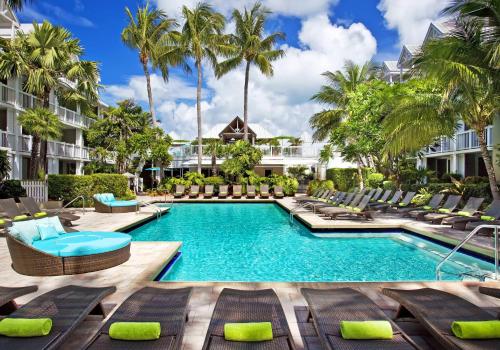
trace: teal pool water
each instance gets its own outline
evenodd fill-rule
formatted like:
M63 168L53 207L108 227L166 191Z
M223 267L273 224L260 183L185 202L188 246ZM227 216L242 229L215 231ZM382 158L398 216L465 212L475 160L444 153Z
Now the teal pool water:
M169 271L160 278L164 281L235 281L262 282L266 281L301 282L363 281L417 281L435 280L435 266L450 249L402 232L375 233L320 233L313 233L300 223L290 225L287 212L275 204L187 204L176 204L170 212L157 221L152 221L130 232L134 241L182 241L182 254ZM492 264L464 254L458 254L444 269L443 279L458 280L461 273L478 269L493 271Z

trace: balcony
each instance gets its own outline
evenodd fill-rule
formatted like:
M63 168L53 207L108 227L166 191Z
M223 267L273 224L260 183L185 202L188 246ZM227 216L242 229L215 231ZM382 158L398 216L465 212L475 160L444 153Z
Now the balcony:
M0 102L3 103L8 104L23 110L30 108L40 107L43 105L41 100L35 96L21 91L16 92L16 90L12 88L0 83ZM50 103L49 109L59 117L62 122L68 125L84 128L88 128L94 121L94 119L87 117L67 108Z
M475 131L471 130L460 132L455 134L454 138L442 137L437 141L435 145L426 147L423 152L427 155L460 151L479 150L479 140ZM486 129L486 135L487 147L493 147L492 132L493 126L488 126Z

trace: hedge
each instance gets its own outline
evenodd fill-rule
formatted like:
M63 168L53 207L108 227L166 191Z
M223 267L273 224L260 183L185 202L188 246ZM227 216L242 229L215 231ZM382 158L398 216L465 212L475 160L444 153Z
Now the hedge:
M471 197L476 197L485 198L485 203L488 203L492 201L491 191L490 188L489 183L465 183L462 190L463 201L467 201ZM431 183L424 185L402 185L402 191L412 191L419 192L420 189L425 188L429 193L434 194L444 192L452 193L457 190L456 186L451 183Z
M118 198L126 197L130 199L130 194L128 190L128 179L124 176L120 174L94 174L90 175L48 175L48 198L54 200L62 200L66 203L81 195L85 197L86 203L92 204L93 195L97 193L113 193ZM75 206L82 204L77 202Z
M24 188L21 186L21 182L18 180L6 180L0 183L0 199L15 198L26 196L26 192Z
M331 168L327 170L326 177L328 180L332 180L336 189L340 191L348 191L355 187L359 187L358 172L357 168ZM370 168L363 168L362 170L364 179L366 180L369 174L370 174L374 171Z

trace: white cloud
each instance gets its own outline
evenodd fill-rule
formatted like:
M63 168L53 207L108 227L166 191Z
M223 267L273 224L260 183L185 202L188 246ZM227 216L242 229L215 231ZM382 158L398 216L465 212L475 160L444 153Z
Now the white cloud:
M336 4L340 0L307 0L309 1L295 0L291 1L287 0L263 0L262 4L277 14L301 17L308 16L320 13L328 12L330 6ZM181 11L182 6L185 5L192 8L194 6L200 1L196 0L155 0L158 7L166 11L169 16L174 17L178 17ZM234 0L230 1L224 0L212 0L208 2L216 9L226 15L230 14L234 8L241 9L245 7L250 8L256 2L253 0Z
M337 70L342 68L346 60L353 60L359 64L371 59L376 52L376 40L364 24L354 23L347 27L330 23L326 14L311 17L303 21L299 36L301 48L282 46L287 55L274 63L274 76L270 78L263 76L255 67L251 68L249 91L249 118L252 123L259 123L277 135L290 135L306 137L312 133L307 122L311 115L323 107L311 101L310 97L317 91L324 82L321 73L327 70ZM194 103L195 87L176 76L165 85L158 76L153 75L153 86L156 109L165 130L183 139L193 139L196 134L196 107ZM202 107L205 132L216 123L228 122L237 115L242 116L243 100L244 71L242 67L217 80L209 69L205 70L205 83L207 87ZM106 92L110 99L115 99L135 97L138 101L147 102L145 79L141 76L136 76L131 78L127 85L110 86Z
M400 41L403 44L419 44L423 41L429 25L433 21L438 19L440 11L445 7L449 0L381 0L378 6L384 17L388 28L398 30Z
M45 2L41 2L38 4L33 4L25 7L21 13L21 17L23 20L27 20L39 22L46 20L53 22L60 22L64 23L71 24L83 27L95 27L94 23L89 19L85 17L77 15L73 13L69 12L58 6L54 5ZM77 6L77 3L74 4Z

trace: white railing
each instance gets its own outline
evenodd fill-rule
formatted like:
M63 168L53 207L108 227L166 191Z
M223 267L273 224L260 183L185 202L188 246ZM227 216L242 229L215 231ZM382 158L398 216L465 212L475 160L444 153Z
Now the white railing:
M441 137L434 145L426 147L424 150L424 154L430 154L443 153L457 151L472 150L480 148L479 140L475 131L473 130L466 130L468 131L459 132L455 134L453 138ZM488 126L486 129L486 138L487 146L490 147L493 145L492 136L492 130L493 126Z
M67 158L75 159L90 160L90 152L88 147L83 147L73 144L55 141L49 141L47 145L48 149L47 154L50 156L62 157Z
M47 181L24 180L22 180L21 185L26 191L26 195L35 199L36 202L43 203L48 201L48 185Z

